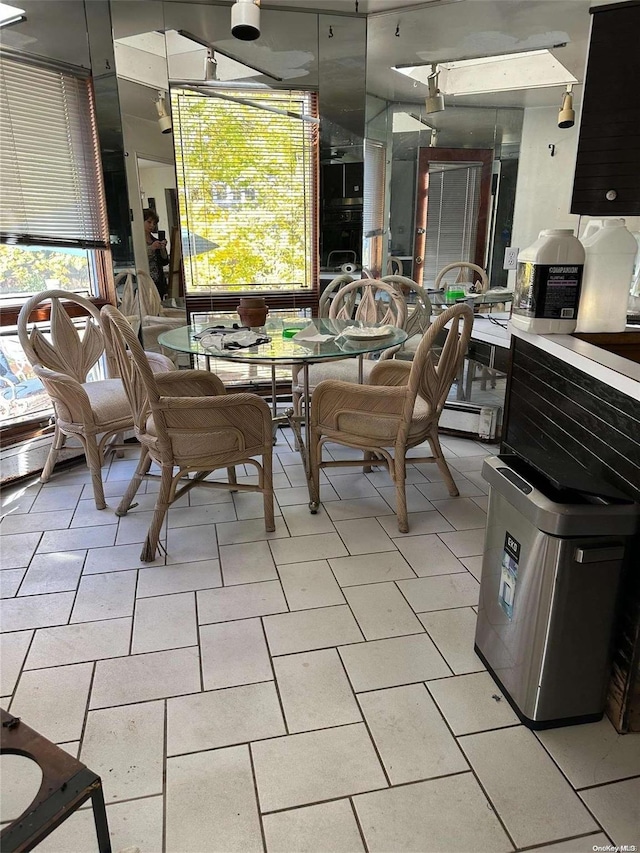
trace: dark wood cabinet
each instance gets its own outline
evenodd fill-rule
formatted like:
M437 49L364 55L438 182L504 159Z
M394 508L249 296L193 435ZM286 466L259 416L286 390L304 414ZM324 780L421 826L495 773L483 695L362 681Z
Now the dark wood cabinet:
M584 88L580 129L571 209L571 213L598 216L640 215L640 57L640 0L629 0L625 2L591 8L593 19L587 68Z

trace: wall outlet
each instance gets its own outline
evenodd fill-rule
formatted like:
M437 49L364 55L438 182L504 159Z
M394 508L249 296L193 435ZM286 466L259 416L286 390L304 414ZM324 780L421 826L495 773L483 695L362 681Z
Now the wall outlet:
M519 251L519 247L507 247L505 250L503 269L508 270L515 270L517 267L517 258Z

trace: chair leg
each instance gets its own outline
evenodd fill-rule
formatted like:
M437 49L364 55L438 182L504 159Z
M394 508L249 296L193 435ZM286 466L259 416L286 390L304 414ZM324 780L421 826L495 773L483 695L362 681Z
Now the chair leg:
M161 480L160 489L156 503L153 518L140 557L141 562L151 562L155 560L160 533L170 502L171 489L173 478L173 466L163 465L161 471Z
M60 430L56 421L52 442L46 462L39 479L41 483L46 483L50 478L59 454L59 451L64 444L66 437Z
M96 509L101 510L106 507L101 471L103 463L103 455L97 442L96 436L89 436L81 437L84 448L88 466L90 470Z
M405 482L406 476L406 464L403 452L399 453L396 451L393 467L393 477L395 485L396 505L396 510L399 532L406 534L409 530Z
M440 444L436 425L436 428L429 434L428 439L432 452L451 497L455 497L459 496L459 492L445 458Z
M319 480L321 452L320 437L311 426L309 438L308 439L309 479L310 507L312 514L315 513L320 502L320 491Z
M228 481L230 485L237 485L237 478L235 465L227 468ZM230 491L233 493L237 492L237 490L231 489Z
M273 484L273 470L271 453L263 455L262 463L263 465L263 472L262 481L265 524L265 528L267 532L271 532L275 531L274 501Z
M116 516L122 516L126 515L145 475L147 474L151 466L151 458L146 448L142 447L139 461L135 472L126 491L119 504L115 512Z
M363 466L363 473L367 474L372 472L372 466L368 463L375 458L374 452L369 451L364 451L363 460L364 458L365 463Z

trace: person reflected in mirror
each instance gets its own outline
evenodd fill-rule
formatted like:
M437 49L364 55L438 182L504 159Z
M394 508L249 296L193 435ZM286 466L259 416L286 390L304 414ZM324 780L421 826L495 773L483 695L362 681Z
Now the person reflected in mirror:
M167 243L163 232L158 232L159 217L153 209L147 208L143 210L145 236L150 275L155 284L162 300L166 297L168 288L164 268L169 259L166 247Z

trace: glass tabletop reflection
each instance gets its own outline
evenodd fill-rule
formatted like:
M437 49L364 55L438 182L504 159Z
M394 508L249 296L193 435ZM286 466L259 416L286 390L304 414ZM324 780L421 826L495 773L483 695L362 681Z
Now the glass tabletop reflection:
M272 338L270 342L232 350L220 350L206 347L194 336L215 325L210 314L208 323L197 323L164 332L158 338L160 345L184 353L260 364L291 364L348 358L370 353L380 352L403 343L408 337L404 330L390 326L378 326L351 320L339 320L327 318L318 318L291 320L275 318L267 320L265 326L252 330ZM381 328L380 337L359 339L343 334L347 328ZM322 341L301 341L285 335L294 334L303 329L331 337ZM231 318L227 317L219 322L233 332Z

